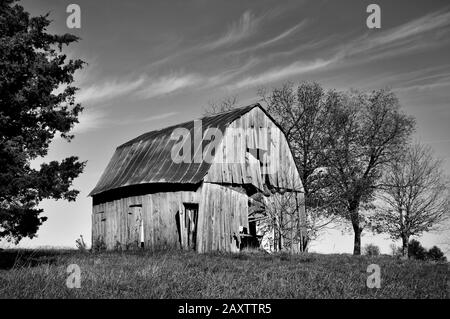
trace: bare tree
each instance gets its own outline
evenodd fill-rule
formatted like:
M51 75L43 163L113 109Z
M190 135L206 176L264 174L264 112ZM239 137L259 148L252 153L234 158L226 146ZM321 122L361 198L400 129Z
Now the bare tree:
M286 173L285 180L291 179L292 189L272 189L271 191L255 193L251 198L251 204L249 208L249 222L257 222L257 232L262 238L262 242L263 248L272 251L287 251L294 253L305 251L306 247L305 238L306 221L304 211L304 194L300 191L302 188L299 182L297 184L293 175L288 177ZM269 247L264 247L264 243Z
M335 218L332 213L333 204L336 200L328 190L328 181L326 175L326 150L329 146L329 141L326 134L326 129L331 121L331 114L330 109L336 102L337 94L333 91L326 92L317 82L303 82L296 86L292 82L287 82L280 87L269 90L261 88L258 93L267 110L279 124L285 134L293 154L295 162L299 171L305 194L306 210L306 228L307 243L315 239L321 231L333 225Z
M338 195L341 208L338 212L343 218L351 223L354 234L354 255L361 255L361 234L365 226L370 225L371 219L363 212L372 210L372 202L383 170L395 157L398 152L407 142L414 128L414 120L400 111L400 106L395 94L388 90L378 90L371 93L353 91L340 94L339 101L331 111L333 121L328 127L330 144L325 157L327 162L328 176L331 181L331 192Z
M418 143L407 148L404 152L400 152L396 158L388 166L383 178L383 188L379 195L386 204L377 215L377 226L379 231L388 233L394 239L402 239L402 255L408 258L408 245L410 237L420 235L424 232L436 229L436 226L443 222L449 217L450 199L449 186L442 169L442 162L434 158L431 148Z
M212 100L211 99L208 103L208 107L204 108L203 116L208 116L223 112L228 111L234 108L238 107L238 97L235 95L231 96L228 96L223 98L220 102Z

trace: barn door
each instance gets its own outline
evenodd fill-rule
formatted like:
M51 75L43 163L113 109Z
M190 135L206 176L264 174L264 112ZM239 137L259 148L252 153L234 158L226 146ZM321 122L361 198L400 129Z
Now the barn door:
M198 204L184 204L185 210L184 218L185 238L186 239L185 244L186 248L195 250L196 248L197 220L198 222Z
M128 216L128 245L130 249L136 248L143 247L144 241L144 231L142 213L142 209L141 205L131 205L129 209Z

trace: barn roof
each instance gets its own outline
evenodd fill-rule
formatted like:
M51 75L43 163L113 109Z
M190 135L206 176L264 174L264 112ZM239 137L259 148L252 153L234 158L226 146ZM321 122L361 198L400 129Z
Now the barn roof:
M96 195L110 190L132 185L152 183L179 183L196 184L202 181L209 169L211 164L205 161L198 163L175 163L171 157L172 146L179 141L170 138L173 131L178 128L184 128L190 131L191 137L194 136L194 121L190 121L143 134L117 147L113 156L94 189L90 192L89 196ZM255 107L263 108L257 103L251 105L216 114L215 115L201 118L203 131L211 127L220 129L223 132L228 125ZM191 151L195 152L192 138Z

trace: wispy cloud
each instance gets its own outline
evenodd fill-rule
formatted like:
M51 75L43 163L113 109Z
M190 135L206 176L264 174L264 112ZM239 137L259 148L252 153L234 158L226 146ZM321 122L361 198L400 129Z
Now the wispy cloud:
M139 118L134 117L130 117L118 120L108 122L109 124L118 125L125 125L143 123L151 122L153 121L160 120L171 117L179 113L177 112L168 112L160 114L144 117L137 117Z
M429 83L423 83L419 84L409 85L402 86L398 88L395 88L394 91L399 92L410 91L415 90L419 91L430 90L447 87L450 87L450 77L449 75L446 79Z
M172 73L174 74L165 75L161 77L149 79L141 89L136 94L141 97L146 99L153 98L158 96L165 95L196 85L202 82L202 77L198 75L194 74L186 74Z
M177 112L168 112L144 117L140 116L131 116L123 118L124 117L118 118L114 117L103 109L89 108L82 112L79 118L79 122L74 127L72 133L77 134L81 134L94 131L99 129L103 129L107 127L121 126L125 125L145 123L160 120L171 117L179 113Z
M100 105L107 101L111 101L125 95L131 95L140 98L148 99L174 93L185 88L193 86L203 82L203 77L196 74L185 74L181 72L174 72L156 77L149 77L146 73L136 77L126 76L125 78L107 79L95 79L96 83L86 87L82 87L76 95L76 101L80 103L98 103Z
M429 48L431 42L437 47L440 43L435 40L431 41L427 36L432 32L440 31L449 32L450 20L450 11L444 11L440 10L426 15L398 26L382 32L377 36L372 33L368 33L340 47L336 55L337 58L342 59L352 56L365 54L366 59L385 58L391 56L395 56L407 53L410 54L420 49Z
M229 82L237 77L243 73L246 72L262 61L258 58L253 57L249 59L244 63L234 66L227 69L217 74L210 75L203 78L203 85L199 88L210 88L222 85Z
M114 80L82 89L78 94L77 100L81 102L116 98L123 95L132 94L140 98L149 99L176 93L188 88L203 89L230 83L227 87L236 89L261 85L296 76L306 73L318 71L344 61L353 65L365 61L382 57L393 56L419 49L427 45L426 37L431 32L440 31L447 32L450 25L450 11L437 11L382 32L366 34L350 41L343 45L338 45L322 52L327 56L309 61L298 61L264 70L259 73L236 80L242 73L250 70L258 64L268 62L271 57L252 57L247 63L236 68L220 71L215 75L208 75L194 72L188 73L180 72L174 72L156 77L150 77L143 75L134 79ZM255 33L257 28L264 16L255 17L250 11L245 11L238 21L231 24L226 32L220 38L203 46L200 50L207 48L211 49L233 44L246 38ZM245 49L250 51L276 44L291 36L308 25L308 21L304 20L274 37ZM307 44L295 48L294 53L302 48ZM423 84L416 83L410 87ZM435 45L440 45L435 40ZM433 84L424 83L429 86Z
M402 73L397 73L390 76L383 77L386 83L390 83L394 90L398 92L404 91L417 90L424 90L445 87L450 85L450 63L445 65L433 66L431 67L418 69L413 71Z
M371 41L373 45L380 45L392 43L398 41L418 35L424 34L424 33L448 26L450 25L450 11L436 11L402 25L386 32L375 38Z
M145 81L145 76L141 76L135 79L116 79L103 81L103 82L94 84L84 88L82 87L76 96L76 100L80 103L91 102L102 100L111 100L116 98L130 93L134 91L143 85Z
M258 25L262 19L262 17L256 17L249 11L245 11L238 21L236 21L229 26L227 32L220 37L214 41L206 44L202 47L205 49L216 49L216 48L228 45L233 44L241 40L246 38L251 35L256 31Z
M305 62L303 61L297 61L289 65L280 67L276 67L262 73L252 76L250 76L238 81L237 83L231 85L232 88L240 88L256 86L281 80L291 76L297 76L304 73L315 71L322 69L334 62L334 59L326 60L317 59L319 60Z
M303 21L273 38L261 43L254 47L257 48L257 49L271 45L274 43L278 42L288 37L303 28L307 25L307 20L303 20Z
M395 56L403 54L409 54L420 49L430 48L430 44L426 39L429 33L439 31L442 33L449 32L450 20L450 12L441 10L424 16L383 32L378 35L367 34L350 41L343 45L339 45L329 49L326 53L329 57L307 62L299 61L293 63L285 66L276 67L253 76L250 76L239 81L232 86L236 88L240 88L260 85L273 82L294 76L309 72L319 71L326 67L334 66L338 63L346 60L352 64L363 62L383 57ZM411 89L427 88L431 88L447 85L443 83L429 84L411 85ZM278 40L286 36L295 31L295 27L279 35L280 36L259 45L264 45L272 43L272 40ZM443 43L434 40L433 45L437 47ZM297 24L296 28L300 28L302 26ZM348 57L352 57L350 62Z
M248 47L243 48L232 52L234 54L247 53L250 51L252 51L270 46L287 38L294 34L305 27L308 23L307 20L303 20L303 21L285 31L278 35L268 40L258 43L255 45Z
M107 114L104 109L86 108L80 115L78 119L79 123L75 124L73 129L71 133L78 134L89 132L100 129L105 127L107 123L105 121Z
M189 73L176 72L156 78L148 79L142 87L136 93L137 96L141 98L148 99L176 93L185 89L198 90L216 87L224 84L236 78L236 77L249 70L260 62L260 58L250 58L243 63L239 63L224 69L215 74Z

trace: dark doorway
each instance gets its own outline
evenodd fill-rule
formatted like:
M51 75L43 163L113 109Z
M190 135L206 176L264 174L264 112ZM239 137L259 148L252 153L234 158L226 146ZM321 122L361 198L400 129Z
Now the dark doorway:
M184 206L185 212L184 216L185 240L185 246L186 248L195 250L196 248L197 223L198 221L198 204L185 203Z
M260 247L260 236L257 235L257 231L256 222L254 221L250 221L249 224L249 230L246 230L248 229L244 227L241 235L242 238L240 247L241 251L243 249L249 248L256 249Z
M140 204L129 205L127 229L128 236L127 245L129 249L143 248L145 240L144 235L144 225L142 215L142 205Z

